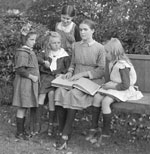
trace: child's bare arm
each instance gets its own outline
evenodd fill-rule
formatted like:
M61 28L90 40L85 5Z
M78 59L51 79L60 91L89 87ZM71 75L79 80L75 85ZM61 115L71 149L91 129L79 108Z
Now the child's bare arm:
M31 74L30 73L28 77L34 82L37 82L38 80L38 76L36 76Z

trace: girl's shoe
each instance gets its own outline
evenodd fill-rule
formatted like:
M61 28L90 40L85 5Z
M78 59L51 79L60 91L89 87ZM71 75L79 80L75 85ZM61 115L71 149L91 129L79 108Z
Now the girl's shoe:
M90 129L88 134L85 139L88 141L89 141L94 137L98 130L96 129Z
M35 129L34 133L36 134L40 134L41 130L41 124L40 123L36 123L35 125Z
M62 137L62 133L61 132L57 132L56 135L56 141L53 145L53 147L55 147L56 149L56 147L59 143Z
M27 136L23 133L19 133L19 135L17 132L16 137L17 139L24 140L29 140Z
M109 138L110 136L110 129L103 129L102 132L101 136L104 137L105 137Z
M90 143L95 144L98 140L101 134L100 131L99 131L95 132L95 133L91 139L90 138Z
M31 138L33 136L31 134L26 131L23 132L23 133L27 138Z
M56 145L56 149L59 150L67 149L68 136L67 135L63 135L59 141Z
M107 131L103 129L102 134L101 132L100 137L98 134L97 141L93 143L95 147L100 147L100 146L105 144L105 140L109 140L110 136L111 137L110 133L110 129L109 132L107 129Z
M30 133L32 137L36 135L36 132L32 131Z
M53 123L49 123L48 130L48 136L52 136L53 134L54 126L53 128Z

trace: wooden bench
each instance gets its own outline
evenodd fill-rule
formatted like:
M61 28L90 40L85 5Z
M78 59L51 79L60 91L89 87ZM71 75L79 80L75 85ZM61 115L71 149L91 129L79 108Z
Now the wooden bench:
M130 54L128 56L132 62L135 68L137 75L137 81L136 85L138 86L140 91L142 91L142 92L144 96L142 99L135 101L129 101L125 102L117 103L112 104L112 107L114 110L123 111L135 113L144 114L150 115L150 55L136 55Z

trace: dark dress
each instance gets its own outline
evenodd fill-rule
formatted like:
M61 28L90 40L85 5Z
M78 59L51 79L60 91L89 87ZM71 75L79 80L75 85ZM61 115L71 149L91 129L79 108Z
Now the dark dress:
M37 107L38 105L38 82L34 82L30 79L28 78L29 74L31 74L39 77L39 72L38 61L36 56L34 52L29 48L25 46L24 46L16 51L15 60L15 65L16 73L14 81L14 88L13 103L12 103L14 106L30 108L31 107Z
M40 65L40 75L41 83L40 90L40 94L45 94L49 92L51 90L55 88L51 86L51 81L57 76L55 75L61 74L65 74L67 71L70 64L70 60L71 61L69 56L65 56L58 59L57 60L57 69L53 71L49 70L51 69L46 67L45 68L44 61L49 61L51 64L52 60L50 57L46 56L46 54L44 53L42 53L38 60Z

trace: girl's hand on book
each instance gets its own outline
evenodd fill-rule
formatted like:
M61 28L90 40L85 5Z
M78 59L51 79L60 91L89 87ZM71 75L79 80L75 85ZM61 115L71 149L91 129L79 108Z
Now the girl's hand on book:
M107 83L103 85L102 84L102 88L106 90L111 89L116 89L116 84L117 83L113 84L110 82Z
M106 90L110 89L110 87L109 86L104 84L103 86L102 84L102 88Z

